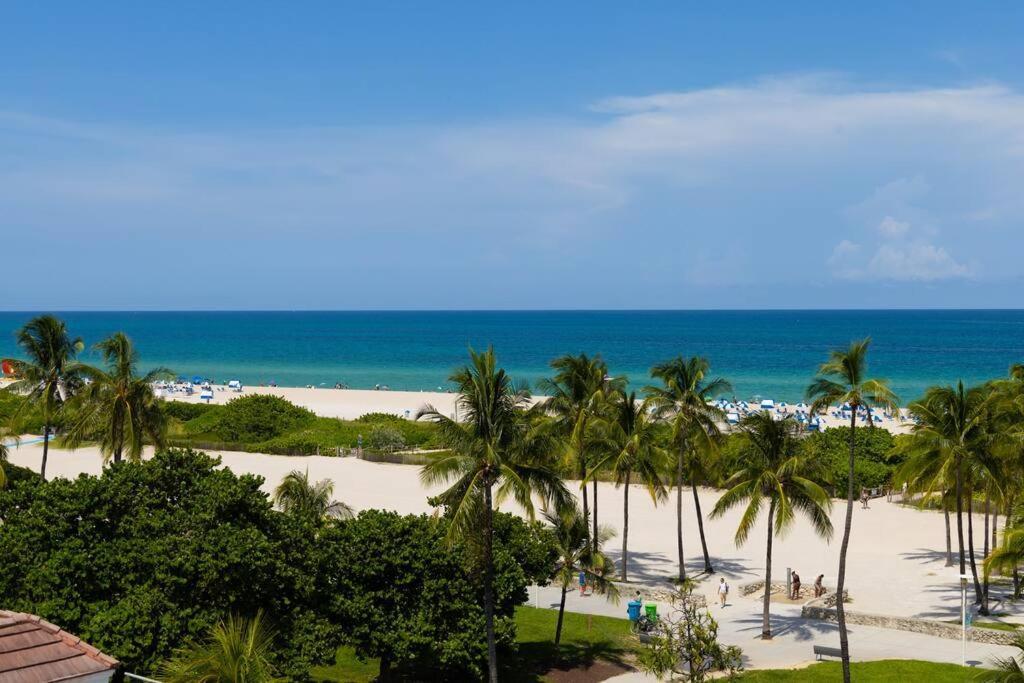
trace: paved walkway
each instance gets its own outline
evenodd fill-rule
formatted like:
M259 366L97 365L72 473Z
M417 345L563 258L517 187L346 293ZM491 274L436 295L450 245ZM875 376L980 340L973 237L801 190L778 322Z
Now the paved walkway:
M724 609L716 603L709 608L718 623L721 643L739 646L743 651L745 668L752 669L799 667L814 662L812 646L818 644L834 647L839 646L837 625L801 618L799 605L772 605L773 640L765 641L760 638L762 604L758 596L738 597L733 595ZM915 659L959 664L961 660L961 645L960 641L901 631L852 624L848 629L852 660L867 661L886 659ZM567 611L625 618L627 592L617 606L599 595L583 597L574 591L567 595L566 606ZM967 641L967 662L969 666L987 665L996 657L1009 657L1017 652L1016 648ZM531 604L544 608L557 608L560 592L557 587L531 588ZM640 673L632 673L614 679L618 682L655 680ZM659 603L659 613L667 613L670 605ZM707 591L711 590L711 582L706 582Z

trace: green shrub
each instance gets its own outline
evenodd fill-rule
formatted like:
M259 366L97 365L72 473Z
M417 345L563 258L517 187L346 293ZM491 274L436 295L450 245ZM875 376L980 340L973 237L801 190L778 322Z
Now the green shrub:
M373 450L388 452L393 452L397 450L402 450L407 446L402 432L394 426L385 424L376 424L371 427L367 440L367 447Z
M163 403L163 410L164 414L171 418L186 422L197 418L207 413L216 412L219 406L212 405L201 403L190 403L182 401L168 400Z
M267 440L311 423L317 418L311 411L294 405L285 399L277 396L255 394L234 399L227 403L216 415L216 420L211 431L223 440L247 443Z
M385 423L406 422L407 420L403 417L395 414L380 412L370 412L362 415L356 419L356 422L365 423Z

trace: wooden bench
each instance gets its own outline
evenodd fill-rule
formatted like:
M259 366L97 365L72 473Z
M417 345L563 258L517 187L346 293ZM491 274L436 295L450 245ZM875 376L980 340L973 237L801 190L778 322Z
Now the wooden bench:
M816 657L816 660L820 660L824 657L842 658L842 652L840 648L817 645L813 645L813 652Z

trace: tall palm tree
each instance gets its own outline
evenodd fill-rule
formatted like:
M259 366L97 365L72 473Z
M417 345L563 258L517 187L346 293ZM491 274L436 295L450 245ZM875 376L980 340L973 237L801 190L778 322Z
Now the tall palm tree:
M555 372L554 377L542 379L537 387L548 396L543 405L544 411L553 418L553 424L562 441L564 461L578 473L582 495L583 517L592 520L594 537L598 528L597 480L593 480L593 512L591 516L586 486L587 476L591 465L592 425L599 418L611 390L624 386L622 380L609 378L607 366L599 355L591 357L583 353L577 355L564 355L551 361L550 366Z
M126 457L132 461L140 461L146 438L158 448L162 448L165 442L166 420L159 398L155 394L153 382L171 375L170 371L160 367L140 376L137 370L138 354L130 339L122 332L118 332L93 347L102 355L106 368L83 367L81 372L90 382L75 400L75 415L68 433L68 443L73 448L88 440L98 440L103 457L116 463Z
M283 512L306 518L312 521L318 521L326 518L349 519L354 516L353 508L343 503L332 500L334 485L332 479L325 479L314 482L310 480L308 471L294 470L285 476L275 490L273 496L273 501Z
M710 364L704 357L677 357L651 368L651 377L662 382L662 386L650 386L645 389L658 415L671 424L671 439L677 450L675 461L676 511L677 523L678 581L686 580L682 525L682 503L684 480L688 460L694 451L713 448L713 442L720 435L719 424L725 416L720 409L709 403L713 397L731 390L731 385L722 378L709 379ZM714 573L707 547L698 492L694 485L693 494L706 572Z
M916 419L910 440L903 447L908 457L899 470L899 477L908 481L914 481L918 490L930 491L952 487L954 492L960 573L966 575L968 560L972 567L977 601L983 602L983 591L978 577L973 551L973 535L965 544L963 518L965 497L970 502L975 482L986 479L994 482L997 478L995 460L989 455L988 446L992 436L988 423L988 393L984 387L965 388L961 381L956 387L931 387L922 399L911 404L909 409ZM969 533L973 524L968 520Z
M850 682L849 646L842 595L845 587L846 561L852 525L854 494L854 464L856 447L855 442L858 410L862 407L868 411L870 426L870 412L873 407L894 413L899 411L898 399L884 380L867 377L867 356L871 341L869 337L851 343L847 349L833 350L828 360L819 367L817 375L807 389L806 396L811 402L810 414L826 412L830 406L848 404L851 410L847 480L847 502L837 581L837 612L844 683Z
M438 456L422 467L421 479L425 485L452 484L437 499L450 510L448 542L462 539L480 542L484 589L484 606L490 682L496 683L498 675L494 623L493 548L493 510L503 499L512 498L532 517L534 509L532 495L537 494L549 507L562 508L570 502L571 496L561 481L542 459L531 438L530 420L526 410L530 396L526 388L516 387L503 369L498 368L493 348L483 353L470 351L470 364L454 372L448 379L458 387L457 408L462 421L454 421L428 404L417 415L437 423L442 444L451 451Z
M773 536L784 534L793 523L798 511L806 516L818 534L827 540L831 538L833 529L829 516L831 501L826 491L812 479L818 473L815 464L801 452L797 438L799 425L789 417L777 421L768 412L757 412L744 418L739 427L744 443L740 455L739 468L726 482L727 489L712 511L711 518L721 517L728 509L746 504L735 537L737 547L746 541L758 518L764 502L768 501L765 588L763 600L762 639L771 639L770 606Z
M270 683L277 680L271 660L274 635L273 630L268 627L261 611L252 619L236 616L232 616L213 627L204 641L181 648L161 667L160 676L165 683Z
M648 403L637 399L635 391L628 394L620 390L612 396L612 410L597 423L596 438L597 453L603 454L595 461L592 473L609 469L614 473L617 485L624 485L623 505L622 552L620 572L620 580L628 581L629 492L634 476L647 490L655 504L668 496L661 476L667 460L667 454L662 447L657 423L650 413Z
M618 600L618 590L610 578L614 571L614 563L601 551L601 546L614 535L605 527L599 528L596 552L589 532L587 521L574 503L560 510L545 510L544 517L552 526L552 535L558 558L555 566L554 577L561 590L561 596L554 643L557 648L561 637L566 595L578 575L583 572L589 585L598 593L607 595L612 600Z
M19 379L8 388L13 391L23 393L25 399L11 420L14 425L27 409L38 409L43 419L43 449L40 474L45 479L50 434L62 406L81 385L79 373L81 366L74 358L85 347L81 339L71 337L63 320L47 314L30 319L16 334L17 342L28 360L13 360L15 374Z

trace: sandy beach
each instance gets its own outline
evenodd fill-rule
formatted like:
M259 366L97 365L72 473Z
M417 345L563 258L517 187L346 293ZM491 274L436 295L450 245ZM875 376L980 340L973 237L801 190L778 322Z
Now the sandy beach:
M369 412L383 412L412 418L424 406L431 405L444 414L454 416L456 393L420 392L321 388L246 386L240 394L222 385L215 385L210 403L220 405L240 396L255 394L268 394L282 397L321 416L345 419L354 419ZM894 433L904 433L909 431L909 424L896 420L887 420L877 425ZM198 403L205 402L197 390L191 397L177 392L166 397L170 400ZM846 426L848 421L830 414L821 416L827 427ZM533 402L543 400L543 396L533 396Z
M856 506L849 558L848 586L857 610L883 614L955 619L959 609L959 589L954 569L945 567L944 523L940 514L886 502L883 498L874 500L867 511ZM314 479L329 478L334 481L334 496L359 510L370 508L392 509L402 513L431 513L426 498L437 491L419 483L419 467L372 463L356 459L319 456L295 457L233 452L216 453L233 472L257 474L265 479L263 488L270 493L284 475L295 469L307 470ZM656 507L642 488L634 487L630 500L630 579L650 585L660 585L675 572L674 502ZM790 533L775 540L774 573L783 578L787 566L798 570L808 587L819 573L824 573L826 585L834 584L845 501L836 501L831 517L837 533L830 545L814 535L808 524L799 520ZM765 529L763 520L744 546L737 548L732 540L740 514L734 510L720 519L705 520L709 547L717 569L736 585L758 580L764 572ZM75 452L51 448L47 473L52 477L74 477L81 473L99 474L103 464L96 448L83 448ZM696 572L703 566L690 491L684 491L684 531L688 565ZM600 521L621 532L622 491L609 484L599 484ZM10 459L12 463L38 470L42 447L35 444L12 449ZM701 490L702 507L709 512L720 495L717 490ZM994 606L993 612L1022 613L1022 609L1007 603ZM617 561L620 554L621 540L611 540L608 550ZM568 482L576 490L578 482Z

